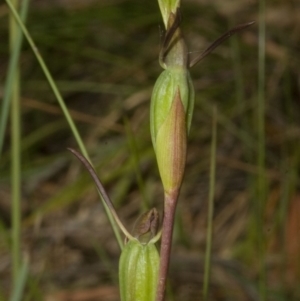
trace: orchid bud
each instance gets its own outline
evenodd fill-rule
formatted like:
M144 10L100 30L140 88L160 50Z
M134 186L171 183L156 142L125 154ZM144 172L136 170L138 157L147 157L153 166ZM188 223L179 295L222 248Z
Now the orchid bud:
M154 243L143 244L136 240L132 240L127 243L122 252L119 264L119 281L121 301L154 301L155 299L156 289L158 280L159 260L160 262L159 255Z
M198 63L229 37L254 23L251 22L239 25L222 35L203 52L192 60L189 57L187 48L179 26L181 21L180 8L179 10L180 1L172 0L158 0L166 28L166 32L159 56L160 65L165 69L158 78L154 87L151 100L150 120L151 136L158 164L160 174L163 184L165 192L169 193L180 188L183 176L186 157L186 148L187 138L191 123L194 105L194 90L189 71L189 68Z
M154 208L141 216L137 221L133 231L134 239L129 240L129 241L124 248L121 255L119 265L119 281L121 301L155 301L156 289L158 280L159 262L160 260L158 252L155 246L155 242L158 236L156 235L158 224L158 214L156 209Z
M154 87L151 100L150 123L152 141L156 155L160 174L163 184L165 193L180 189L184 171L186 156L186 149L187 137L190 127L192 118L194 103L194 89L190 75L187 68L188 56L186 46L179 29L180 19L179 11L177 8L176 15L171 13L169 18L167 31L160 55L160 63L165 69L158 78Z
M187 118L185 109L181 97L179 86L177 86L177 89L174 95L171 107L164 121L157 131L156 138L156 156L160 174L165 192L169 193L180 188L185 168L187 136Z
M182 104L184 110L185 120L184 126L187 133L188 133L191 125L194 103L194 97L195 97L193 84L188 70L179 67L177 68L169 68L162 72L157 80L152 93L150 115L150 124L152 141L155 151L157 146L157 136L158 132L168 117L175 98L179 90L180 97L180 101Z

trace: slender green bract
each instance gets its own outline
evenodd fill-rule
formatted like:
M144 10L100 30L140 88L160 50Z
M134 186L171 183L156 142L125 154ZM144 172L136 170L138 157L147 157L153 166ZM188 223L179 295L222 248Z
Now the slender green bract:
M136 240L130 240L123 249L120 259L119 266L119 281L121 301L154 301L155 299L159 267L159 255L154 243L150 242L147 244L143 244Z
M119 276L121 301L154 301L155 299L160 259L158 252L155 246L155 242L161 237L161 231L158 231L159 223L159 215L155 207L140 216L135 223L132 235L129 233L120 220L113 205L94 169L92 166L84 156L73 149L69 149L83 164L90 174L95 183L100 194L110 211L116 222L129 241L124 248L121 255L119 265Z

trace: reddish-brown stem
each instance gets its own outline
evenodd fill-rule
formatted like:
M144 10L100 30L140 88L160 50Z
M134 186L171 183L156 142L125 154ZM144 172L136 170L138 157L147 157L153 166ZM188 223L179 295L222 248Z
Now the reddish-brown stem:
M162 236L160 254L160 268L159 273L157 290L156 297L156 301L163 301L164 299L166 284L168 270L172 243L172 237L174 222L177 201L179 194L179 190L169 194L165 194L164 207L164 214L162 232Z

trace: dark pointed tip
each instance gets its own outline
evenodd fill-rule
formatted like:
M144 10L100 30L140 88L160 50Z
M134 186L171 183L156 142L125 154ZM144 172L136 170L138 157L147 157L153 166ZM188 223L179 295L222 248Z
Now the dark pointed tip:
M246 28L254 24L256 22L254 21L249 21L251 22L244 23L237 26L236 25L236 29L241 30Z
M67 150L68 150L75 156L82 161L84 161L84 159L86 160L82 154L76 150L72 148L68 147L67 146Z
M66 149L74 154L75 154L79 153L74 149L70 147L66 147L68 148Z
M236 27L229 31L230 32L233 34L237 32L247 28L255 23L255 21L251 21L249 22L237 25Z
M244 24L245 28L246 28L254 24L255 22L256 21L252 21L248 22Z
M255 23L255 21L251 21L246 23L240 24L231 29L222 35L216 40L203 52L197 57L190 62L189 67L193 67L195 65L208 55L210 53L217 47L222 43L233 35L247 28Z

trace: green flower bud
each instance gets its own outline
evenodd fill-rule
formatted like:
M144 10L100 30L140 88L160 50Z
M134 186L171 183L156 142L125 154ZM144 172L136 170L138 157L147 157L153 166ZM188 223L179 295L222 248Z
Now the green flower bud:
M119 265L119 282L121 298L121 301L154 301L155 297L158 278L159 264L160 258L154 243L161 234L156 234L157 232L159 222L159 218L157 210L153 208L140 216L137 220L133 230L133 238L127 243L121 254Z
M171 108L166 119L158 131L156 139L156 156L160 174L165 192L170 193L179 189L181 185L185 168L186 156L187 140L186 117L184 108L181 99L179 87L173 101Z
M161 65L165 70L161 74L157 80L153 90L151 101L150 120L151 136L158 164L159 169L165 192L170 193L179 189L183 178L186 156L186 150L187 136L191 125L194 103L194 89L188 68L188 53L187 48L179 27L181 19L179 8L174 6L174 11L169 11L168 18L167 29L160 53L159 60ZM172 1L161 1L170 9Z
M160 260L159 255L154 243L150 242L147 244L143 244L136 240L132 240L127 243L122 252L119 264L119 281L121 301L155 301L156 289L158 280L159 262Z
M191 123L194 105L194 87L188 70L181 67L174 68L169 68L162 72L157 80L152 93L150 115L150 124L152 141L155 151L157 147L157 136L158 132L170 113L171 108L176 94L179 89L180 99L183 106L186 121L184 125L185 129L188 135Z

